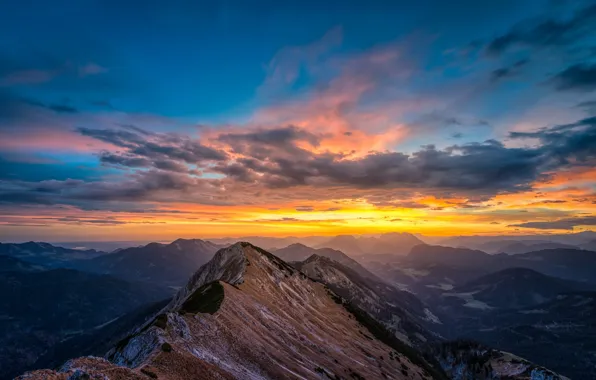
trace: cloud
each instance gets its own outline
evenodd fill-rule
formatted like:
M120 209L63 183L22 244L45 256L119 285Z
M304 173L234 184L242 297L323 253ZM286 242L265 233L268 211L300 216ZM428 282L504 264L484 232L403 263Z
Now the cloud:
M588 217L567 218L561 219L554 221L543 221L529 222L511 225L511 227L516 227L538 229L545 229L568 230L572 230L578 226L589 226L596 225L596 216L586 216Z
M591 91L596 90L596 64L577 64L572 66L571 66L560 72L551 78L550 82L554 85L556 90L561 91Z
M71 114L78 113L78 109L70 105L66 104L46 104L42 102L36 100L26 99L18 99L17 101L36 107L40 107L59 113Z
M502 67L491 72L491 81L496 82L504 79L513 77L519 74L522 68L528 64L529 60L523 59L516 62L509 66Z
M539 22L526 21L517 25L510 31L492 40L486 47L486 52L490 55L496 56L504 53L513 47L518 46L522 46L539 49L551 47L563 46L572 44L583 38L592 31L593 26L596 21L596 6L593 5L579 10L570 18L566 20L559 20L551 19Z
M537 139L543 144L539 149L545 162L548 162L553 169L568 166L593 165L596 157L596 117L590 117L573 123L555 126L550 128L543 128L535 132L510 132L510 138L532 138Z
M588 112L591 113L596 113L596 100L592 100L588 101L584 101L577 104L576 107L579 108L583 109Z
M127 155L121 155L113 153L106 151L104 151L99 154L100 162L107 164L115 165L119 165L129 167L150 167L152 162L146 158L142 157Z
M306 130L290 125L290 126L267 129L260 129L256 131L241 133L223 133L218 136L218 140L228 144L235 150L239 152L246 151L247 146L259 145L260 146L283 146L290 149L297 141L303 141L314 147L319 146L321 137Z
M78 68L78 72L80 77L83 77L91 75L96 75L107 72L109 70L108 69L99 65L95 63L88 63L88 64L81 66Z
M81 134L108 143L120 148L125 148L124 152L117 153L106 151L100 153L100 160L108 164L135 167L147 167L152 166L158 169L174 171L189 171L188 165L195 165L199 166L210 161L222 161L227 158L227 154L220 150L203 145L198 141L184 135L153 133L131 125L125 125L117 129L96 129L80 127L76 130Z
M312 206L298 206L294 209L297 211L302 212L311 212L315 210L316 209Z
M247 157L243 159L236 159L235 170L244 169L243 177L249 179L257 178L260 183L275 188L300 185L323 186L351 186L357 188L397 188L444 189L494 193L500 191L527 188L529 184L541 175L538 168L541 152L531 149L507 148L497 141L488 141L484 143L457 145L441 150L429 145L410 155L398 152L374 152L360 158L351 159L341 155L325 153L320 154L303 150L297 156L290 159L284 156L284 151L279 151L270 146L267 156ZM223 173L222 167L216 169Z
M42 70L32 69L30 70L21 70L12 72L7 74L0 79L0 87L7 87L21 85L28 85L44 83L50 81L56 77L60 72L53 70Z

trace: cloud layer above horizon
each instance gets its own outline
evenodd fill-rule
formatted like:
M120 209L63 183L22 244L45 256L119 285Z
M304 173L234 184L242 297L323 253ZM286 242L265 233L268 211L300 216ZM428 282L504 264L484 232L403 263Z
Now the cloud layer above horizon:
M81 2L64 13L64 4L37 3L33 11L24 5L0 6L0 32L9 37L0 43L0 240L121 240L258 235L312 235L404 231L443 235L504 233L511 234L596 230L596 27L596 6L586 1L477 2L462 0L449 3L427 0L417 4L375 1L330 2L324 10L307 3L258 1L259 6L232 1L222 5L190 5L186 2L152 3L140 11L133 2ZM26 17L31 29L19 28ZM47 29L59 20L62 27Z

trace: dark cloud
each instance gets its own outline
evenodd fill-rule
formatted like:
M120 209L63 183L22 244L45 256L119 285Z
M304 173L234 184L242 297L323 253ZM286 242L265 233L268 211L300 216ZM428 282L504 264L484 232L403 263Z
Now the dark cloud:
M118 147L128 148L132 149L144 143L145 139L140 134L122 129L93 129L84 127L80 127L76 130L81 134L85 136L91 137L104 142L109 143Z
M56 112L61 113L77 113L78 109L72 106L63 104L52 104L46 107Z
M590 115L596 115L596 100L591 100L589 101L585 101L578 103L575 107L575 108L579 108L583 110L585 112Z
M318 146L320 141L319 137L303 129L293 126L289 126L272 129L266 129L254 132L244 133L227 133L219 135L218 140L232 144L236 142L271 145L275 145L280 144L284 145L296 141L307 141L313 146Z
M509 66L505 66L495 70L491 74L491 81L495 82L518 75L523 67L529 62L527 59L523 59L516 62Z
M100 162L107 164L124 166L129 167L148 167L151 165L151 161L143 157L134 156L128 155L120 155L116 154L106 151L99 153Z
M146 168L151 167L161 170L192 173L195 169L189 168L188 165L202 165L209 161L224 161L227 157L226 152L203 145L199 142L188 137L171 134L160 134L147 131L132 125L122 125L117 129L94 129L81 127L77 129L79 133L113 145L120 148L124 148L125 152L113 152L105 151L100 153L100 161L106 164L137 168Z
M69 204L80 206L89 209L94 209L93 202L107 202L111 201L140 202L151 200L162 200L167 199L169 195L174 194L178 197L188 193L190 189L198 190L203 188L204 183L185 174L153 170L135 172L118 181L94 181L70 180L60 181L54 180L35 182L20 181L6 182L0 182L0 203L9 204L42 204L46 205Z
M512 139L530 138L539 139L539 145L534 147L507 147L495 140L451 146L441 150L431 145L409 155L398 152L374 152L360 158L349 158L340 154L318 153L304 150L285 140L284 144L259 144L240 151L240 156L232 163L221 163L212 169L216 172L230 176L236 180L259 184L271 188L280 188L296 186L330 187L343 186L365 189L409 188L424 191L464 193L471 196L489 196L501 192L509 192L529 189L535 180L546 179L546 173L564 167L593 164L596 154L596 118L586 118L575 123L547 128L534 132L509 134Z
M586 217L568 218L560 219L555 221L535 222L528 222L519 224L511 225L511 227L517 227L539 229L548 229L569 230L573 230L574 227L586 225L596 225L596 216L590 216Z
M596 4L577 11L571 18L564 20L556 20L552 19L536 23L537 22L526 21L517 25L509 32L494 39L487 45L486 50L489 55L499 55L516 46L525 46L538 49L556 46L563 46L575 43L593 30L593 26L596 22Z
M537 139L543 144L539 149L545 161L554 168L572 165L592 165L596 156L596 117L591 117L570 124L560 125L550 128L544 128L535 132L512 132L509 137L516 138L532 138Z
M486 142L453 146L441 151L432 146L427 146L411 155L398 152L377 152L358 159L346 159L341 155L321 154L302 151L300 155L289 159L273 150L265 159L253 158L238 160L235 164L244 166L243 177L250 179L259 178L259 182L273 188L301 185L330 186L345 185L362 188L389 188L393 187L433 189L444 189L492 192L525 188L540 175L538 167L541 152L531 149L507 148L495 140Z
M279 155L284 151L287 158L303 156L308 154L306 151L298 147L297 143L302 142L314 147L319 145L321 137L303 129L293 126L287 126L270 129L266 129L245 133L224 133L219 135L217 140L229 146L234 153L245 155L260 160L266 160L269 156ZM249 167L251 163L245 162Z
M551 82L558 91L589 91L596 90L596 64L588 65L590 64L577 64L572 66L571 66L560 72L551 78Z
M12 180L0 182L0 202L14 204L67 204L93 210L101 205L123 203L183 201L210 204L238 204L270 193L271 189L304 187L304 191L295 188L287 197L298 199L311 199L318 191L326 199L335 196L353 197L357 194L373 204L387 207L420 208L427 206L409 200L413 193L440 196L465 195L469 203L453 207L473 207L497 194L530 189L535 181L549 178L547 173L580 165L593 166L596 158L596 117L530 132L517 132L509 134L512 139L534 139L537 143L528 147L508 147L495 140L455 145L442 149L429 144L410 154L398 152L373 152L360 157L324 152L310 151L300 147L314 137L295 127L279 128L284 131L262 135L258 132L227 134L217 141L235 152L233 158L206 161L205 157L227 158L225 153L185 137L153 133L130 126L112 130L80 129L81 133L114 144L120 151L98 153L103 164L133 168L121 176L113 176L104 180L72 180L29 182ZM200 170L211 175L199 177L189 168L190 160L202 160ZM308 205L295 208L304 211L315 211Z
M78 113L78 109L70 105L66 104L46 104L42 102L32 99L18 99L23 103L36 107L41 107L53 111L57 113L62 113L69 114Z

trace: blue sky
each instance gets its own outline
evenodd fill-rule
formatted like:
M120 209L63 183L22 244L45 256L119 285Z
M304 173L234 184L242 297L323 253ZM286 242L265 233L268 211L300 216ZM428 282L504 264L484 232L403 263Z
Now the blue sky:
M0 224L5 234L46 234L44 228L30 229L13 210L32 208L31 213L55 215L55 208L68 209L71 217L87 208L117 213L144 205L169 207L178 194L194 209L216 203L223 207L292 208L295 202L363 204L376 209L387 204L406 213L404 205L432 199L464 199L451 207L415 207L410 210L440 211L451 219L474 206L479 214L489 211L498 196L542 191L544 180L565 171L584 178L580 184L569 179L567 186L586 190L573 207L559 206L536 212L530 219L540 221L589 215L594 184L582 174L594 152L578 145L555 147L552 132L565 125L570 133L592 133L589 119L595 111L596 9L591 1L379 1L166 1L81 1L4 1L0 6L0 181L0 209L13 215ZM437 179L453 169L425 165L425 178L399 173L433 155L456 161L460 154L480 163L498 150L513 163L495 171L522 171L497 183L477 178L479 170L460 163L457 171L469 185L446 184ZM361 181L366 165L371 171L386 170L392 181ZM88 186L115 192L95 199L77 194ZM144 188L140 198L120 197L119 189ZM235 227L259 219L253 215L241 218L230 210ZM337 198L307 194L341 188ZM39 193L49 181L61 191ZM323 232L346 226L340 222L329 222ZM535 154L541 157L531 163L514 161ZM51 228L71 227L48 221ZM327 159L337 167L320 166Z

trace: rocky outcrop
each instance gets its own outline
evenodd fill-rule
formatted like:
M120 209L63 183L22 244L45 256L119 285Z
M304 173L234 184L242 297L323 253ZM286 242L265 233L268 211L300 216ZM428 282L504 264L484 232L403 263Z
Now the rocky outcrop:
M475 342L467 341L454 341L435 346L434 352L441 366L452 380L493 380L505 378L509 379L548 380L568 380L568 378L509 353L489 348Z

